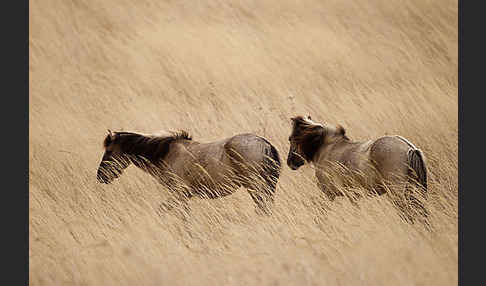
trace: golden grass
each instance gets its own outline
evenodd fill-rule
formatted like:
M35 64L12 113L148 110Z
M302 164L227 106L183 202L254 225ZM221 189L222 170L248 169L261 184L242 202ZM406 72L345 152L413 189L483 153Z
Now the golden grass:
M457 1L382 0L362 1L271 0L265 1L147 1L106 0L65 1L30 1L30 154L29 240L30 284L38 285L456 285L458 278L457 136L458 132L457 87ZM430 195L428 201L434 232L428 234L421 227L405 224L385 196L375 199L363 199L357 209L344 199L329 204L316 187L313 171L308 165L295 172L284 166L278 186L273 217L265 218L255 214L253 203L245 190L219 200L191 200L191 219L185 223L169 212L162 219L155 214L158 204L167 198L167 192L150 177L132 166L112 185L98 185L95 174L102 155L101 145L106 129L144 131L187 129L197 141L207 142L244 132L253 132L269 139L279 151L283 163L286 159L291 116L310 113L315 121L343 124L352 140L364 140L387 134L400 134L421 148L428 158Z

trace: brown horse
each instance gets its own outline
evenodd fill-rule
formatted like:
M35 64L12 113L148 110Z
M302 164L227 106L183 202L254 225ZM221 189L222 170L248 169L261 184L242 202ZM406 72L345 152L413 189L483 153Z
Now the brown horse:
M168 188L173 195L171 202L187 209L187 200L194 196L213 199L225 196L233 193L241 186L246 187L250 195L258 207L257 211L269 214L281 168L278 151L265 139L253 134L241 134L215 142L207 143L201 143L193 141L186 131L176 132L164 132L157 134L147 135L130 132L109 132L103 143L105 151L97 172L97 180L102 183L110 183L121 175L124 169L132 163L154 177ZM166 208L170 209L172 204L163 204Z
M413 191L410 183L416 186L424 200L427 188L427 171L423 153L407 140L400 136L384 136L377 139L360 142L355 142L349 139L346 135L345 129L341 125L320 124L312 121L310 117L297 116L291 119L293 123L291 134L289 138L290 146L287 163L292 170L296 170L306 162L311 163L315 166L315 171L319 187L331 201L337 196L345 195L350 198L356 198L356 191L345 192L356 186L364 187L372 193L384 194L389 190L394 190L394 203L403 210L408 209L409 204L416 207L415 210L427 217L427 213L418 196L412 195ZM406 219L413 221L412 217L407 213Z

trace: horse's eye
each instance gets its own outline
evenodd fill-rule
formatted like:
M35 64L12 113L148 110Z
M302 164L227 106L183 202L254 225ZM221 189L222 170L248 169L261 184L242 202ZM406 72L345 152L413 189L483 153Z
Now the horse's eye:
M291 141L291 137L289 137L288 140Z

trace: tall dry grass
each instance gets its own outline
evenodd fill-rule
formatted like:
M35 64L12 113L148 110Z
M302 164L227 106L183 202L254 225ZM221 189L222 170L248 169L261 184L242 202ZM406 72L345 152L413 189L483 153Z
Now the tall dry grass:
M91 0L79 1L31 0L30 5L30 104L29 235L30 281L32 285L408 285L456 285L458 278L457 136L458 132L457 87L457 1L382 0L362 1L271 0L263 1L161 1ZM435 230L430 233L402 221L386 197L362 200L358 209L344 199L329 204L316 188L312 167L306 166L295 172L284 166L278 186L273 217L256 216L252 200L244 190L220 200L191 200L191 219L185 223L169 212L162 218L156 215L156 208L167 196L167 192L150 177L132 166L112 185L101 185L96 182L95 174L102 155L101 143L107 129L145 131L186 129L198 141L207 142L243 132L253 132L269 139L277 147L284 162L288 151L289 118L298 114L311 114L315 121L343 124L352 140L363 140L387 134L401 134L423 149L428 159L430 195L427 203Z

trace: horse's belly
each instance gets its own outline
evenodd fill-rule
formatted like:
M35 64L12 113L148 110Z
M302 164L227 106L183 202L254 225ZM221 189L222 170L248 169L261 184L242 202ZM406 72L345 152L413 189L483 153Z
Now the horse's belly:
M213 172L211 173L204 171L200 172L194 173L191 174L193 175L185 179L190 183L194 195L203 198L209 198L211 199L223 197L232 194L240 186L237 182L233 180L230 173L224 172Z

